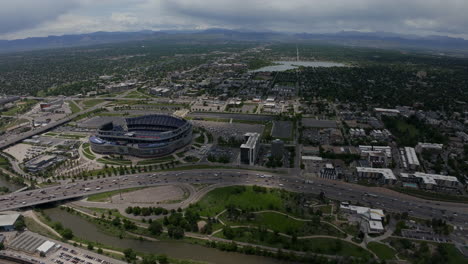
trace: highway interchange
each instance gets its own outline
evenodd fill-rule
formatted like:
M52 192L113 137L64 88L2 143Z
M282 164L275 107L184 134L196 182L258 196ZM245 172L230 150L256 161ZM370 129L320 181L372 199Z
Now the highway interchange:
M19 209L52 202L82 197L92 194L135 187L166 185L182 183L235 185L259 185L277 188L281 188L291 191L318 194L323 191L326 197L336 200L356 203L393 212L407 212L412 216L423 218L444 218L454 225L468 228L468 206L464 204L434 201L426 200L406 195L386 189L377 187L367 187L359 185L318 178L313 181L305 181L299 176L280 174L276 174L246 170L225 169L221 170L201 169L202 170L166 171L155 173L145 173L119 176L83 181L70 182L66 184L0 196L0 211Z

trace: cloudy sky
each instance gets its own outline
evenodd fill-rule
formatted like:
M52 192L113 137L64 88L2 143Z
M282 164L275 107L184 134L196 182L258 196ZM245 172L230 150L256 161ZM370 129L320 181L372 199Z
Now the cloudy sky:
M0 0L0 39L12 39L39 36L86 33L98 31L134 31L146 29L156 30L167 29L202 29L216 27L236 29L265 30L314 33L335 32L343 30L380 31L424 35L445 35L468 38L468 0L463 0Z

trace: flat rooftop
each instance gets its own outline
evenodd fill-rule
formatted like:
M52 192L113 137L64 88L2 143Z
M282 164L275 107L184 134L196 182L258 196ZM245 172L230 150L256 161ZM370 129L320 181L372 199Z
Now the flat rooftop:
M361 167L356 167L357 171L357 172L372 173L377 173L382 175L385 179L390 180L396 180L396 177L391 169L385 168L379 168Z

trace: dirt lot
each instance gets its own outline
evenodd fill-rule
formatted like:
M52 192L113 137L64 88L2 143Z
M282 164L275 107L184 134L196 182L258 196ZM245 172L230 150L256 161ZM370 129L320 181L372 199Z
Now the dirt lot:
M116 195L111 198L112 202L116 204L121 203L133 203L148 204L167 203L172 201L181 200L185 198L190 194L185 190L179 186L172 186L161 186L143 189L132 192L124 193L122 195L123 200L120 199L120 195Z

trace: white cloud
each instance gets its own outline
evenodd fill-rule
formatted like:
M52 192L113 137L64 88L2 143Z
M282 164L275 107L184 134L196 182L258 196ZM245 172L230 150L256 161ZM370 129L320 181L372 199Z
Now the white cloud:
M468 36L468 1L456 0L331 0L172 0L0 0L0 38L11 38L57 34L68 34L101 31L131 31L147 29L187 29L217 27L303 32L334 32L342 30L385 31L401 33L438 34Z

